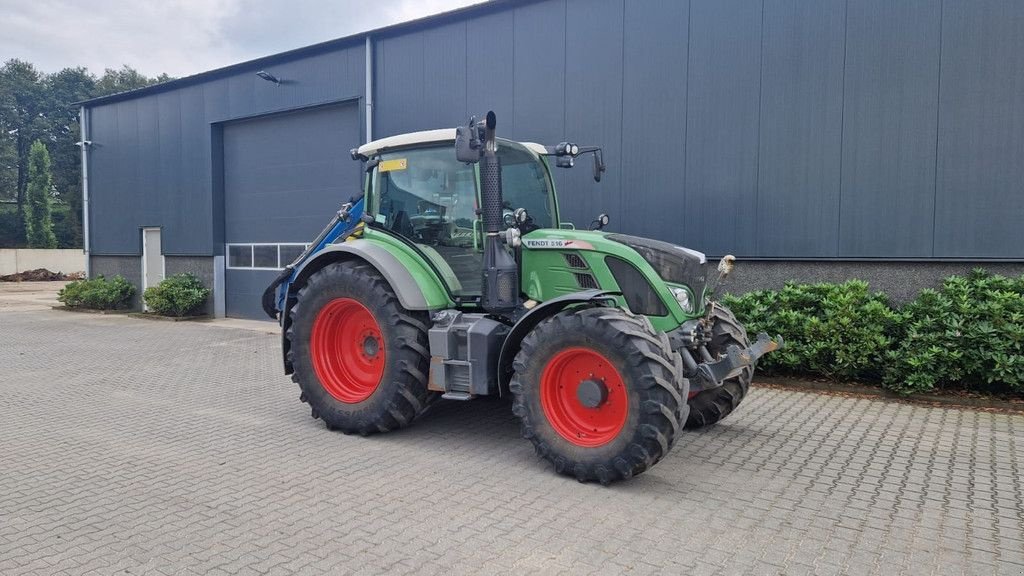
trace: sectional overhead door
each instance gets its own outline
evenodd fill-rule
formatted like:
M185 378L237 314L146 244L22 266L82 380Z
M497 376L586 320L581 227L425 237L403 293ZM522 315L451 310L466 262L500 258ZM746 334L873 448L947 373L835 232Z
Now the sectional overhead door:
M267 319L260 306L260 296L267 285L318 233L342 203L358 192L361 180L360 163L350 159L349 150L360 143L359 114L356 104L346 104L272 115L228 124L223 129L224 198L226 255L225 294L226 314L231 317Z

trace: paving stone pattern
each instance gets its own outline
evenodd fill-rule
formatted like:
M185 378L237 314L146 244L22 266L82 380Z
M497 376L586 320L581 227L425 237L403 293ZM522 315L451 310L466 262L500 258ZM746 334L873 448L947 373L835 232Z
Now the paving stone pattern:
M442 402L411 428L363 439L330 432L299 403L297 387L281 374L277 337L266 333L190 323L168 323L47 311L0 313L0 574L266 574L790 574L1024 574L1024 417L757 388L734 416L713 429L684 434L667 459L638 478L606 488L555 475L522 439L507 401Z

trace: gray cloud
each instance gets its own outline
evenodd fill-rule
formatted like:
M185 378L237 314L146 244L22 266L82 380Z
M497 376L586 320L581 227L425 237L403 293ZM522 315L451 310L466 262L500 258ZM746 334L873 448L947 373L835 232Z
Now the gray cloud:
M32 62L44 71L51 72L70 66L85 66L97 73L127 64L148 75L165 72L174 76L183 76L440 12L476 3L481 0L312 0L298 2L282 0L78 0L0 0L0 62L15 57Z

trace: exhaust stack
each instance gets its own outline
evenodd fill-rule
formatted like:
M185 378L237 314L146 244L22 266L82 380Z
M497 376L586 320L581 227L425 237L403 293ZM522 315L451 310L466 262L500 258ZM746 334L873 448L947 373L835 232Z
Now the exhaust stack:
M500 233L503 220L503 202L501 172L501 162L497 154L497 145L495 140L496 126L496 114L491 110L486 116L483 126L482 152L480 162L481 193L483 226L486 235L484 245L484 265L482 281L483 291L482 306L489 312L495 313L508 312L514 309L519 302L519 284L517 263L501 240Z

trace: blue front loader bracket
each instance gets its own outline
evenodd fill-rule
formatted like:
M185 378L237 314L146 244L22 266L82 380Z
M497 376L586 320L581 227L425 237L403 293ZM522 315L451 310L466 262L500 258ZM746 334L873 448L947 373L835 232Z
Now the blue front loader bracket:
M285 309L290 288L302 264L307 260L313 257L326 247L354 230L360 221L364 210L364 197L360 196L352 199L341 207L332 219L317 237L295 261L285 267L282 272L266 289L263 294L261 303L264 311L273 319L280 320L281 314Z

